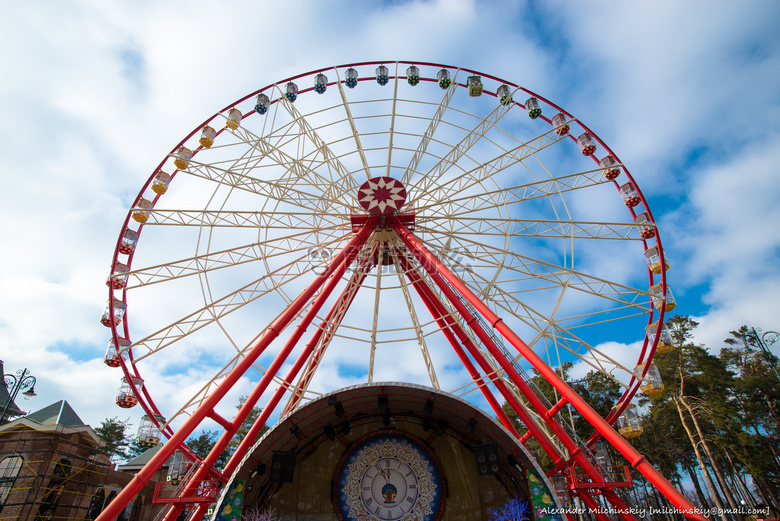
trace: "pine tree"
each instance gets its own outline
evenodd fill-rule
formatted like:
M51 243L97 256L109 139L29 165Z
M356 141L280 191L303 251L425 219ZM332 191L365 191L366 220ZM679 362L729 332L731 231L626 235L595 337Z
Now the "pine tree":
M254 406L247 417L238 429L236 433L228 444L226 451L228 455L232 455L246 436L253 425L262 412L261 408ZM247 400L247 396L240 396L236 410L240 409ZM267 425L263 425L254 441L260 438L268 429Z
M622 388L614 379L598 371L589 371L582 380L570 383L572 389L585 399L589 404L601 417L606 418L622 395ZM573 411L575 430L581 440L587 440L595 431L591 424L577 412Z
M742 428L733 420L738 414L732 399L736 375L728 369L721 359L713 355L704 347L691 342L693 331L699 324L688 316L674 316L666 322L676 348L674 355L667 358L664 364L667 392L677 409L680 421L687 434L716 507L723 508L721 497L725 498L730 509L737 511L739 507L733 490L726 477L730 465L725 461L724 452L727 446L726 432ZM711 470L720 488L719 494L710 475ZM741 521L742 515L735 512L734 518Z
M733 391L734 401L739 406L739 414L736 420L739 426L730 432L730 446L735 455L744 466L745 470L753 476L753 480L765 502L778 508L778 491L780 491L780 452L777 447L780 443L780 424L778 406L780 399L780 389L777 384L775 375L766 354L747 344L744 339L752 328L744 325L737 330L729 332L731 336L723 341L728 346L721 350L720 357L729 368L737 374ZM766 457L756 458L755 454L764 454Z
M185 441L187 445L193 453L202 459L205 459L211 451L216 443L219 433L216 431L204 430L196 437L191 437ZM222 469L227 462L231 453L224 451L220 458L219 457L214 466L218 469Z
M104 419L100 426L95 429L95 433L101 438L103 442L102 451L113 461L124 461L134 456L130 446L132 441L128 434L128 431L132 425L129 422L129 418L123 421L117 417Z
M243 440L247 435L252 426L263 410L258 407L253 407L246 419L244 420L215 463L215 467L219 469L223 468ZM204 430L196 437L190 437L186 442L187 446L199 457L205 459L209 454L222 434L220 431L214 431ZM247 399L247 396L241 396L235 409L240 409ZM267 425L263 425L256 439L259 439L268 429Z

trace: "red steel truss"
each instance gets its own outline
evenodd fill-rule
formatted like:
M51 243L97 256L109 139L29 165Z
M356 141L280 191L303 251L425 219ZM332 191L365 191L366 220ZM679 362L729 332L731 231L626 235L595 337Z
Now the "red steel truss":
M614 489L627 486L631 479L606 480L604 470L592 461L589 449L575 441L555 416L567 403L572 406L687 518L703 520L689 501L578 395L442 262L413 234L414 213L385 215L353 216L352 222L355 235L316 278L263 333L246 355L96 520L112 521L195 429L208 417L226 429L210 453L197 467L176 498L164 498L171 506L163 519L173 521L187 504L197 505L189 519L199 521L214 498L214 486L205 493L201 483L226 480L251 448L251 444L301 370L306 366L297 389L304 388L323 355L322 349L340 323L367 273L390 257L404 273L501 422L521 443L535 438L558 468L567 468L570 491L595 510L599 519L607 520L593 496L600 493L627 521L636 519ZM264 394L275 376L353 262L358 266L323 322L316 330L300 355L222 472L217 472L213 466L250 412ZM255 388L232 420L228 421L215 413L215 407L265 350L300 315L300 321ZM501 349L498 334L507 342L564 397L549 409L515 367L515 361ZM509 403L527 429L523 436L514 427L493 393L493 388ZM366 247L367 242L375 230L380 230L383 238ZM287 410L294 408L301 396L294 395ZM474 345L466 326L482 345ZM551 441L545 430L553 433L560 446Z

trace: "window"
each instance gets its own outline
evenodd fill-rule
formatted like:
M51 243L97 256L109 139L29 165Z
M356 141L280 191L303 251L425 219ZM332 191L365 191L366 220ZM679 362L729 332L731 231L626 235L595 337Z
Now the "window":
M65 459L61 459L56 466L47 487L42 490L46 491L40 501L38 511L35 517L35 521L51 521L57 508L62 494L64 490L64 485L70 472L72 466L71 462Z
M17 476L23 464L23 458L19 456L8 456L0 461L0 511L1 511L6 502L15 482Z
M144 497L143 495L139 495L134 499L132 507L132 512L131 510L129 521L139 521L141 518L141 510L143 505Z
M93 495L91 500L85 517L89 520L94 520L99 514L103 510L103 506L105 501L105 490L101 487Z
M133 498L125 507L120 513L117 518L116 521L129 521L129 519L132 507L133 507L133 503L135 503L135 498Z
M113 490L109 493L109 494L104 504L104 508L110 504L117 496L117 491Z

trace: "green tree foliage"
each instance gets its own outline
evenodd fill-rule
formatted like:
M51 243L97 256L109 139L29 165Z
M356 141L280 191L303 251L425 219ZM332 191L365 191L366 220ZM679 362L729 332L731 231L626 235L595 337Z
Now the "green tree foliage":
M674 316L665 322L675 347L670 353L656 355L653 362L659 369L665 388L661 394L650 397L639 395L633 400L642 408L644 434L629 441L671 481L688 480L693 482L699 502L705 506L735 507L746 495L747 483L753 483L754 488L747 497L748 501L780 507L780 387L765 354L747 344L743 339L749 328L745 325L732 332L722 347L697 345L692 338L698 322L686 316ZM572 363L566 363L556 372L604 418L622 395L623 388L606 374L590 372L581 380L571 381ZM595 430L577 412L564 409L558 416L561 421L573 421L578 437L585 441ZM531 379L538 392L551 405L561 398L550 384L536 372ZM552 462L532 438L527 445L545 468L551 468ZM522 435L526 430L509 405L502 407ZM717 495L714 505L705 496L704 489ZM705 485L698 481L705 471L710 482ZM616 458L618 465L627 463Z
M128 448L128 459L132 459L142 454L150 449L139 446L138 443L139 439L134 436L131 436Z
M131 426L128 419L122 421L117 417L104 419L100 425L95 429L95 433L100 437L103 442L102 451L113 461L124 461L134 456L131 447L132 440L128 432Z
M193 436L186 440L186 444L192 451L195 454L202 459L205 459L211 451L220 435L218 431L203 430L197 437ZM222 469L227 462L232 452L227 451L223 451L215 464L216 469Z
M260 407L254 406L247 417L238 429L235 436L231 440L228 445L227 451L232 455L246 436L247 436L252 426L263 411ZM252 443L256 442L268 429L267 425L263 425ZM241 408L247 400L247 396L240 396L238 405L236 407L237 410Z
M137 443L129 418L123 421L119 420L118 417L104 419L100 426L95 429L96 434L100 437L104 444L101 451L107 455L112 461L116 462L127 461L136 457L143 453L147 449L140 447Z
M555 371L579 394L584 397L599 414L603 417L607 416L622 394L622 389L618 383L610 377L595 371L590 372L580 381L571 381L570 372L573 366L572 362L566 362ZM566 407L556 416L560 422L565 422L568 427L573 424L576 437L580 440L585 440L596 431L577 411L572 408ZM531 380L531 387L541 395L546 406L550 407L560 400L561 396L553 386L543 377L534 370ZM532 438L527 445L544 467L548 468L552 465L552 461L536 440ZM510 419L521 434L527 430L525 426L521 424L517 415L509 404L505 402L502 407Z
M218 433L215 431L203 430L197 437L193 436L187 439L186 442L187 446L191 449L193 453L202 459L205 459L215 444Z
M766 354L745 343L744 338L749 332L748 327L743 325L739 330L730 332L731 336L724 341L728 346L721 351L720 358L731 370L740 376L734 389L742 407L752 413L752 417L746 419L753 422L758 421L769 432L776 434L780 431L780 412L777 405L780 401L780 388L773 370L767 359L768 355L777 364L777 358L770 354Z
M733 475L751 474L754 483L767 482L759 492L763 501L771 504L777 488L778 462L776 450L778 439L771 427L777 425L770 412L779 397L771 379L773 375L768 364L745 346L739 333L747 330L745 326L734 332L717 357L716 349L694 344L692 338L697 322L685 316L674 316L665 323L672 337L675 350L655 357L654 363L658 367L665 385L664 392L659 396L642 400L648 412L643 425L646 433L631 442L668 476L673 472L704 465L717 483L725 507L733 507L743 492ZM656 447L647 438L647 433L663 432L664 448ZM684 419L692 433L682 435ZM724 480L738 485L728 487L724 494ZM693 444L702 450L702 454L694 455ZM770 457L755 457L763 453Z
M739 424L739 428L732 428L728 433L729 448L744 466L745 471L756 477L759 487L765 488L767 494L776 496L780 486L780 455L777 450L780 439L780 420L777 415L780 402L780 387L766 354L743 341L750 330L745 324L737 330L729 332L731 336L723 341L729 346L721 350L720 357L725 365L737 374L732 391L734 403L739 415L735 420ZM757 458L755 454L765 454L765 457Z
M556 403L560 398L553 386L543 377L535 369L530 380L531 386L537 394L550 406ZM527 448L533 453L544 468L551 468L553 461L547 454L535 438L531 438L527 444ZM525 425L521 423L518 416L509 403L505 402L502 406L503 409L515 426L521 435L528 429ZM569 372L572 367L572 362L565 362L563 366L556 371L564 381L569 381ZM521 402L525 401L521 397Z
M673 403L669 401L651 406L642 420L643 432L639 437L629 440L632 445L667 478L672 479L680 477L678 465L682 461L694 462L694 455L689 440L680 422L679 414Z
M572 383L572 388L589 403L598 414L603 417L607 417L622 395L623 391L622 387L612 378L600 372L594 371L589 371L583 379ZM585 440L593 434L595 430L585 418L575 412L575 429L580 439Z
M215 467L219 469L223 468L243 440L248 434L252 426L263 410L258 407L253 407L250 413L241 425L234 436L230 441L225 449L215 463ZM222 431L216 431L204 430L197 436L193 436L187 439L186 443L193 453L204 460L209 454L222 434ZM253 443L268 430L267 426L263 425ZM247 400L247 396L241 396L236 409L238 410Z

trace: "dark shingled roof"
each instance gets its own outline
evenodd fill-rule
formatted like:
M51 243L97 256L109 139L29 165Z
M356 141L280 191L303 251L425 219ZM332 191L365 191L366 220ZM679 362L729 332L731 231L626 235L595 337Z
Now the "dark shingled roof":
M139 469L145 466L149 461L160 449L164 445L160 443L147 450L135 458L128 461L118 466L118 470L127 470L139 468Z
M61 400L46 407L28 415L25 418L41 425L52 425L56 424L68 427L81 427L86 426L66 400Z

